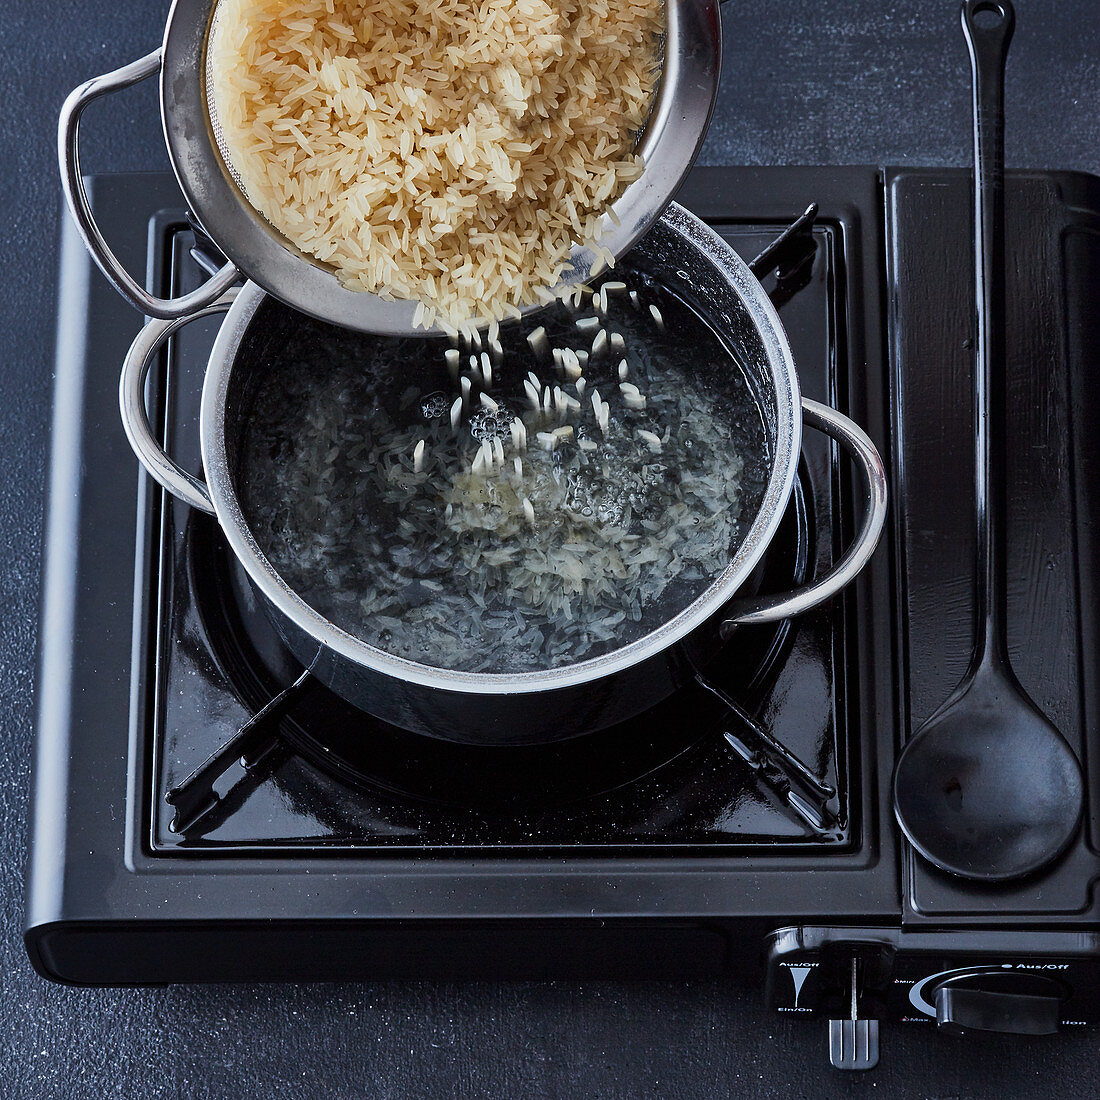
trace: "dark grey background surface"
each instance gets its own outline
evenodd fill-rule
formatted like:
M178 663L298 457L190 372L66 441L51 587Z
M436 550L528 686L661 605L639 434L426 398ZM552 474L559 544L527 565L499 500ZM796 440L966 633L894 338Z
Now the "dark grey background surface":
M0 204L6 228L0 239L0 694L0 1097L588 1097L832 1097L875 1094L899 1098L1096 1096L1100 1031L1028 1042L1005 1038L960 1043L923 1030L887 1032L881 1068L858 1078L828 1070L823 1024L788 1024L762 1015L758 993L712 984L382 985L322 987L197 987L134 991L77 991L50 986L32 973L20 942L22 883L33 720L34 654L55 316L56 258L60 205L53 149L56 110L70 86L146 53L159 40L168 0L0 0L5 110L0 115ZM954 0L765 0L730 0L724 10L726 57L719 107L701 158L703 164L965 164L969 161L969 72ZM1100 4L1095 0L1020 0L1008 82L1008 160L1012 166L1100 171ZM153 93L143 88L95 113L88 127L86 167L93 172L166 167Z

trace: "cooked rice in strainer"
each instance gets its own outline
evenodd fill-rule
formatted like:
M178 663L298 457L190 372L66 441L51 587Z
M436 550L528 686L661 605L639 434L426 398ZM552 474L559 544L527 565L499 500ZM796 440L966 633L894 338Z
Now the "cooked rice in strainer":
M632 148L651 108L663 14L662 0L221 0L210 46L214 106L231 161L250 202L300 250L332 266L347 287L421 302L417 323L451 325L506 316L538 300L560 279L574 243L598 247L601 215L643 168Z

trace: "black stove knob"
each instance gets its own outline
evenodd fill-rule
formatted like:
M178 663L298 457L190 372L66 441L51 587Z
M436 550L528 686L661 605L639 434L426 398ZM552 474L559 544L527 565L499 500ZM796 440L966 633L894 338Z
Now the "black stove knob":
M935 991L934 998L938 1027L950 1034L963 1035L970 1031L994 1032L1027 1035L1055 1034L1059 1027L1062 1003L1066 995L1065 988L1055 979L1031 973L998 971L964 975L941 984Z

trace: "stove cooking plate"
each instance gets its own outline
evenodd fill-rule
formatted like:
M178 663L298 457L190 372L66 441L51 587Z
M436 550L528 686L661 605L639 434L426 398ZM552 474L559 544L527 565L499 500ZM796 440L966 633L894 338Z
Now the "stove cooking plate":
M843 632L840 607L825 608L784 626L743 628L706 675L761 727L731 714L716 692L694 685L631 723L555 745L520 749L459 746L393 729L315 685L285 719L260 759L230 770L216 788L222 802L181 832L165 796L298 675L209 516L195 514L157 489L151 492L146 521L156 532L142 593L150 609L146 667L157 688L145 729L151 763L148 840L153 853L300 849L557 847L729 850L763 845L844 847L851 838L844 743L844 684L834 679ZM809 395L826 399L834 387L836 332L844 327L836 288L838 232L827 221L815 228L813 262L776 294ZM754 580L765 591L780 591L833 561L835 489L829 446L808 436L798 490L779 536ZM197 417L203 371L217 325L215 321L194 323L173 340L155 379L165 435L183 465L198 472ZM197 285L203 275L189 254L194 240L183 216L164 210L155 219L150 263L175 293ZM816 810L797 782L792 793L785 764L756 758L762 734L775 733L823 788ZM720 225L724 237L747 259L762 251L782 225Z

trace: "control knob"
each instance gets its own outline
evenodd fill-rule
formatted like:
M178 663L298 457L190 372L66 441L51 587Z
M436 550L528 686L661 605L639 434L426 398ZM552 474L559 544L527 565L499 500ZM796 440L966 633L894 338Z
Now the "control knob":
M1052 1034L1058 1030L1061 1017L1061 1006L1067 995L1065 986L1054 977L1013 969L992 969L946 977L930 990L939 1029L952 1034L963 1035L970 1031L996 1032L1025 1035Z

